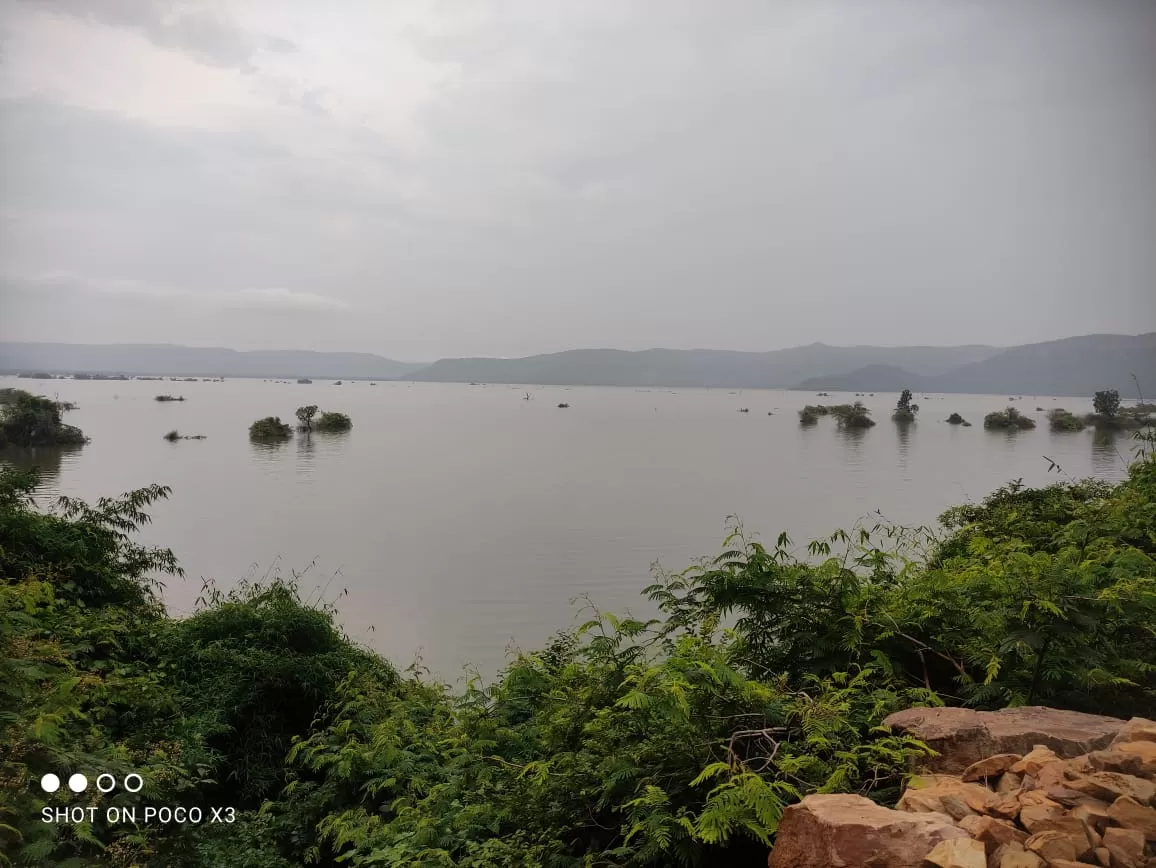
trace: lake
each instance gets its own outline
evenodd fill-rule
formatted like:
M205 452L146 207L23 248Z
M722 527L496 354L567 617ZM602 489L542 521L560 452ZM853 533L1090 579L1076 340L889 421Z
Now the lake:
M405 668L418 653L433 672L454 680L468 662L491 674L501 665L508 646L535 647L552 632L584 619L574 599L586 594L601 610L651 612L638 591L649 582L652 562L676 570L719 551L732 513L769 543L785 529L802 551L808 540L879 512L900 523L931 523L946 506L978 500L1014 477L1036 486L1058 480L1045 455L1072 477L1123 478L1133 443L1125 436L1104 443L1090 431L1052 434L1039 407L1090 411L1090 400L1025 397L1014 405L1040 422L1038 429L1010 434L983 430L982 415L1008 405L1007 396L915 396L922 409L916 424L901 432L888 418L897 396L880 394L863 399L880 424L863 432L839 432L829 417L802 429L796 411L806 403L845 403L855 397L782 391L515 386L379 382L288 384L251 380L197 382L22 380L0 377L0 387L16 386L79 404L65 419L89 434L92 443L73 451L0 452L0 461L44 463L49 474L43 492L93 499L158 482L172 487L172 498L155 506L143 540L172 547L188 575L169 581L164 596L173 613L190 613L206 576L224 590L241 578L303 570L304 597L337 602L347 632ZM278 446L252 444L246 430L254 419L272 414L292 422L295 408L306 403L351 414L354 426L349 434L301 436ZM161 436L173 428L207 439L167 443ZM964 429L940 421L958 411L974 425ZM160 392L186 396L184 403L158 403Z

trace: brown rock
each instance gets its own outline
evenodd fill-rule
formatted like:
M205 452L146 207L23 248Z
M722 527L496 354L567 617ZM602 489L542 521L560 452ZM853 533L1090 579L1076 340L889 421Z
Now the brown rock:
M1115 749L1095 751L1088 754L1088 760L1093 769L1100 771L1117 772L1123 774L1137 776L1143 774L1143 759L1138 755ZM1154 747L1156 747L1156 742L1150 742Z
M1030 833L1041 831L1045 828L1042 824L1047 820L1058 817L1063 816L1063 810L1060 806L1036 805L1028 805L1023 807L1019 816L1019 822Z
M1156 742L1156 721L1143 718L1134 717L1124 723L1114 738L1112 746L1119 742L1128 742L1143 741Z
M1000 847L989 864L999 868L1043 868L1045 863L1041 857L1035 853L1025 850L1023 846L1014 842Z
M1074 775L1079 775L1071 765L1072 761L1057 760L1043 764L1034 775L1038 787L1045 789L1057 786L1061 786Z
M1110 853L1112 868L1141 868L1145 865L1144 842L1144 835L1136 830L1109 827L1105 832L1103 839L1103 845Z
M1086 794L1062 785L1055 786L1051 786L1042 791L1046 797L1066 807L1073 807L1091 801L1097 801Z
M1118 825L1126 829L1134 829L1142 833L1147 841L1156 842L1156 809L1142 805L1132 798L1128 797L1120 797L1108 809L1107 813L1109 818Z
M895 807L900 810L914 812L935 812L947 814L956 820L975 813L984 813L1001 801L1000 797L981 784L965 782L953 777L934 786L917 789L907 789Z
M1156 741L1133 741L1131 742L1121 742L1113 744L1112 750L1135 756L1141 761L1141 773L1147 776L1156 776Z
M1045 745L1037 745L1017 762L1010 767L1012 771L1037 778L1040 771L1044 766L1059 762L1060 758L1053 750Z
M1149 804L1156 795L1156 783L1139 777L1111 772L1097 772L1069 781L1068 787L1093 797L1110 803L1122 796L1128 796L1143 804Z
M1015 820L1019 815L1021 808L1021 804L1015 794L1008 794L987 809L986 813L994 817L1006 820Z
M1026 790L1021 792L1017 795L1017 799L1022 806L1026 807L1030 805L1044 805L1058 809L1062 807L1059 803L1049 798L1043 791L1037 790Z
M1103 868L1110 868L1111 864L1110 857L1110 851L1103 846L1095 848L1093 855L1099 865Z
M958 822L959 827L970 834L973 838L983 843L990 854L1003 845L1012 842L1023 843L1029 836L1012 823L987 816L979 815L974 815Z
M1020 788L1023 779L1021 775L1008 771L1001 776L998 782L996 792L1002 794L1012 793Z
M1056 830L1047 830L1032 835L1024 842L1025 849L1036 853L1042 857L1044 861L1050 864L1059 859L1066 859L1070 861L1078 861L1080 855L1087 849L1086 840L1074 839L1070 836Z
M1079 819L1091 828L1101 834L1109 823L1108 806L1105 802L1090 800L1075 807L1070 811L1070 815Z
M986 850L983 843L967 838L956 838L942 841L938 844L924 857L925 861L941 868L987 868Z
M1125 720L1037 706L1026 706L989 712L960 708L912 708L893 714L884 720L885 725L919 738L940 755L923 761L928 768L943 772L961 772L972 764L996 754L1016 753L1025 754L1036 745L1045 745L1061 757L1071 757L1107 747L1125 725Z
M953 825L948 817L932 813L911 813L884 808L862 797L853 795L810 795L784 812L768 868L829 868L834 865L900 868L922 868L924 857L941 841L967 837L967 833Z
M991 756L973 763L962 772L961 779L966 782L977 781L998 776L1009 770L1013 765L1022 759L1021 754L1007 753Z
M1036 824L1035 832L1056 831L1066 835L1079 845L1082 841L1083 848L1080 852L1078 858L1081 858L1101 843L1100 836L1089 828L1079 819L1066 814L1045 818Z
M1086 868L1089 863L1081 861L1075 861L1063 859L1058 859L1048 863L1048 868Z

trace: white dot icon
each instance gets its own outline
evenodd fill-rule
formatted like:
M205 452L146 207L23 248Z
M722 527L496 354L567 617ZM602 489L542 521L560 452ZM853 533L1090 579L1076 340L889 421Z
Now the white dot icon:
M72 774L68 781L68 786L71 791L75 793L81 793L87 788L88 782L85 776L79 773Z
M61 783L59 777L51 773L47 773L41 779L40 784L43 790L48 793L56 792L59 788Z

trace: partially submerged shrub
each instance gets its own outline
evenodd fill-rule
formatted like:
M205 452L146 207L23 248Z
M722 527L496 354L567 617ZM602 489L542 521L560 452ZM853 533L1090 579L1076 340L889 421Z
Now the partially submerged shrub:
M346 431L351 429L352 425L351 419L348 415L338 412L322 412L313 425L314 429L318 431Z
M1076 416L1065 409L1061 408L1056 408L1049 411L1047 415L1051 430L1056 431L1079 431L1084 429L1087 424L1084 419Z
M82 444L88 441L80 428L62 423L62 414L75 406L66 402L60 402L19 389L0 389L0 447L5 446L33 447L37 446Z
M912 393L910 389L904 389L900 397L897 402L896 408L892 415L892 419L899 423L909 423L914 421L920 405L912 403Z
M158 402L181 402L185 401L184 396L174 396L167 394L163 394L161 395L157 395L154 400Z
M837 425L844 428L857 429L873 427L876 423L869 415L871 411L857 400L853 405L836 405L828 408L830 412L836 419Z
M948 424L956 425L971 426L958 412L952 412L946 420Z
M172 442L179 440L181 436L178 430L174 429L164 435L163 439Z
M249 433L250 438L256 440L277 440L288 439L292 437L292 429L289 425L282 422L279 417L270 416L256 421L250 426Z
M805 425L812 425L818 422L819 414L814 406L807 406L799 411L800 424Z
M984 419L984 428L989 429L1001 429L1010 430L1033 429L1037 426L1035 421L1025 416L1015 408L1009 406L1006 410L993 412L986 415Z

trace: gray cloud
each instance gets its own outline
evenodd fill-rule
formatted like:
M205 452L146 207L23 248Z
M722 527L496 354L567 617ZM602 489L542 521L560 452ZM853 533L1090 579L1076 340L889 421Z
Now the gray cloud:
M15 53L11 70L0 70L0 258L14 274L66 273L87 280L183 288L179 297L152 292L142 314L129 295L73 289L69 304L30 290L0 290L11 309L0 336L48 339L66 325L81 338L363 349L409 358L477 354L513 355L582 345L768 348L800 343L1014 343L1093 331L1156 329L1156 109L1148 91L1156 76L1156 6L1147 2L985 4L746 2L502 3L461 6L377 5L331 12L303 2L276 10L238 5L235 19L153 3L116 4L91 17L77 64L106 80L54 79L33 50L74 38L31 7L2 0ZM148 41L139 57L173 80L163 95L142 88L105 52L128 32ZM214 323L197 294L236 312ZM155 324L167 303L189 314Z

